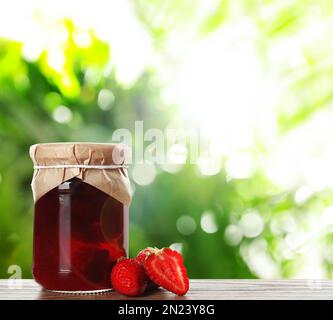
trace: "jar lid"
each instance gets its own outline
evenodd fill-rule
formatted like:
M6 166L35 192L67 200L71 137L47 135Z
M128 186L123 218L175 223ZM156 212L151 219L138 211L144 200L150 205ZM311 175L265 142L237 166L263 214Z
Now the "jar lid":
M128 147L124 144L104 143L93 143L71 142L66 143L45 143L32 145L30 148L30 156L34 163L34 165L44 166L61 165L118 165L127 164L130 156Z
M30 147L30 156L34 164L35 173L32 182L32 188L35 201L52 189L66 181L76 177L108 194L128 206L131 201L130 185L128 177L126 164L129 162L130 156L129 148L125 144L68 142L70 143L53 143L35 144Z

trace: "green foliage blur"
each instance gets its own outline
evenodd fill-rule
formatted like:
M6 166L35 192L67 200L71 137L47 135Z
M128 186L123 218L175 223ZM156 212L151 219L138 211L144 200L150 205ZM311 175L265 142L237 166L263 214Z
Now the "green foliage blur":
M178 119L179 106L174 101L166 102L162 97L169 66L178 69L169 49L171 39L192 38L199 42L224 29L226 25L242 21L250 24L257 31L253 43L266 70L275 70L288 94L279 94L274 115L279 139L292 142L292 132L296 132L323 110L331 117L333 59L329 26L324 33L314 34L308 46L303 46L298 53L303 59L301 63L289 64L282 60L277 65L269 59L273 52L282 51L288 57L296 54L286 42L302 32L306 35L310 30L304 31L310 15L320 8L321 19L332 23L333 4L329 1L316 1L316 6L303 0L289 1L258 0L244 1L218 0L205 12L191 0L165 1L134 0L130 3L136 18L150 37L153 49L159 58L168 62L162 71L148 63L137 79L129 85L119 80L116 67L109 68L113 60L113 44L101 39L92 29L85 32L89 44L81 47L75 39L78 28L70 18L59 22L67 36L60 49L64 56L62 68L53 67L51 50L46 49L35 59L26 59L23 42L2 38L0 41L0 278L8 278L7 268L13 264L21 266L25 278L31 278L33 205L30 185L32 174L32 164L28 154L29 145L45 142L76 141L111 142L112 133L118 128L134 129L134 120L144 120L145 126L163 129ZM249 278L266 277L295 278L313 261L312 269L300 274L307 276L329 278L333 275L332 228L329 219L333 202L332 186L317 188L301 181L290 187L279 186L267 175L261 159L274 153L268 146L272 143L260 139L247 151L257 162L251 177L230 179L227 168L228 156L220 156L221 170L212 175L202 175L194 164L184 164L178 172L171 172L157 167L157 175L151 184L141 185L133 181L134 197L130 210L130 256L147 246L167 247L172 244L181 249L191 278ZM318 131L310 131L321 139L319 133L326 134L319 124ZM325 217L325 227L316 227L322 219L322 211ZM208 61L200 60L199 65L204 69ZM328 148L333 146L326 141Z

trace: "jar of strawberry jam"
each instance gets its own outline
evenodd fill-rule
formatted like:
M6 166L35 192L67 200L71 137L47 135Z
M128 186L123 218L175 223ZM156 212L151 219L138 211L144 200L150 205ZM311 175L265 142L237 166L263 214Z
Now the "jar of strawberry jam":
M126 157L128 150L125 146L113 144L71 143L34 144L30 149L30 155L34 164L34 174L32 182L32 187L35 204L33 258L33 275L36 281L46 289L58 291L101 291L111 289L110 276L111 270L118 258L127 255L128 231L128 207L131 201L130 187L126 167Z

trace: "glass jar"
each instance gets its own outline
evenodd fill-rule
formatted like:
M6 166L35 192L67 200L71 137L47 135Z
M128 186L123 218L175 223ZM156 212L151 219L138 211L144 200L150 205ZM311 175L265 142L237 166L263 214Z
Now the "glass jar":
M35 165L35 173L32 186L34 191L35 199L33 262L33 275L36 281L46 289L58 291L98 291L111 289L110 274L113 266L120 257L127 255L128 237L128 201L116 194L129 195L127 173L123 163L119 165L112 164L106 165L101 159L101 154L93 161L94 165L84 165L82 160L86 159L89 152L83 154L77 151L77 146L83 150L100 151L101 145L83 144L76 144L74 149L77 164L73 164L69 157L66 161L61 154L70 154L70 144L43 144L33 146L34 150L31 154ZM45 176L51 181L54 176L64 175L63 181L50 189L51 184L46 183ZM108 158L108 153L112 151L115 145L103 145L103 159ZM51 155L47 151L50 146L59 150L52 155L52 162L47 158ZM107 187L100 187L106 183L115 184L112 188L113 192L105 192ZM104 174L108 175L108 180L103 178ZM47 189L43 188L43 184L48 184ZM45 190L42 196L39 190Z

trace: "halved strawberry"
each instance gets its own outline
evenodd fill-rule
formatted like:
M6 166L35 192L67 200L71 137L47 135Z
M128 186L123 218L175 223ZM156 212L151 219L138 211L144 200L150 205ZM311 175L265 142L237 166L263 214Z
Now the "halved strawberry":
M146 260L148 256L154 252L154 248L150 247L146 247L148 248L141 250L138 254L135 259L137 261L144 266ZM149 279L146 291L150 291L155 289L158 288L158 285L154 283L151 279Z
M150 254L154 252L154 248L150 247L147 247L147 248L140 251L137 255L135 259L136 260L142 264L144 264L146 259Z
M169 248L165 248L159 249L156 248L148 255L144 263L144 267L148 276L153 282L166 289L178 295L184 295L188 291L189 287L189 281L186 269L183 262L183 258L180 253Z

